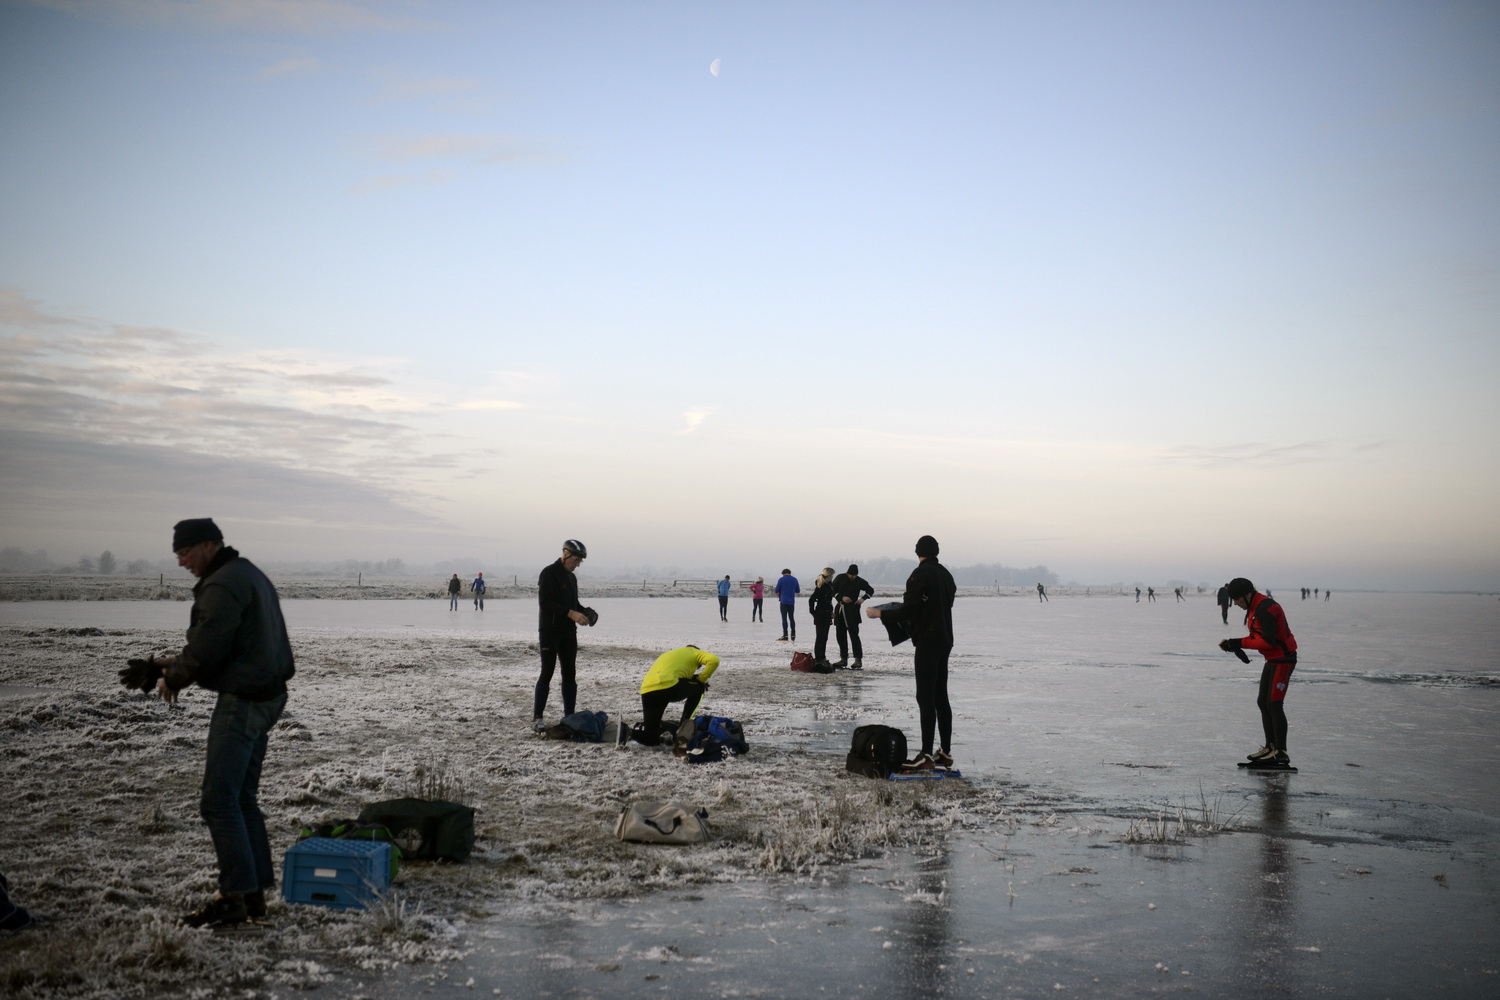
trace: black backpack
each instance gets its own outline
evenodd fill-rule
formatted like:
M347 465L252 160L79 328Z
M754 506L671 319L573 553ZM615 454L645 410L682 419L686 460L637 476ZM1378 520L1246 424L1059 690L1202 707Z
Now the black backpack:
M887 779L906 762L907 744L903 731L884 725L866 725L855 728L851 748L846 760L846 771L872 778Z
M461 863L467 859L474 845L474 809L458 803L403 798L373 803L363 808L358 817L361 824L378 824L389 829L397 846L401 848L404 857L416 860L443 860Z

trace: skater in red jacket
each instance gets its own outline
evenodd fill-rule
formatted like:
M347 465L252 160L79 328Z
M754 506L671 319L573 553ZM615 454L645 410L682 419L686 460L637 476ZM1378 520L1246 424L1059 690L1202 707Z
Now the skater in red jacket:
M1226 585L1228 595L1235 605L1245 611L1250 634L1242 638L1222 640L1220 648L1234 653L1247 649L1260 651L1265 658L1257 703L1261 713L1266 744L1247 757L1252 766L1289 768L1290 762L1287 746L1287 721L1283 707L1290 678L1297 661L1297 644L1280 605L1268 596L1258 593L1249 579L1235 578Z

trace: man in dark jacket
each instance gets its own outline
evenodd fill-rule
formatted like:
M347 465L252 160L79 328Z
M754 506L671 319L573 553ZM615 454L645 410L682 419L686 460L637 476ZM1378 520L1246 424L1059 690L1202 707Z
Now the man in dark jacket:
M175 701L180 691L192 683L218 694L209 727L200 813L210 831L219 869L219 892L211 902L181 919L191 927L230 928L265 915L265 893L275 885L275 873L265 822L256 800L270 731L283 712L287 699L287 682L294 674L294 660L275 588L259 569L223 543L223 534L210 517L179 521L174 527L173 548L179 563L197 577L186 644L179 654L132 661L121 673L122 683L148 691L155 685L164 700Z
M541 571L538 579L539 595L539 642L541 668L534 694L534 731L545 731L543 716L555 667L560 663L562 668L561 687L565 716L574 714L577 687L575 677L577 646L577 624L592 624L579 600L575 570L587 556L586 546L574 538L564 542L560 557Z
M956 595L956 584L950 573L938 561L939 545L931 535L924 535L917 541L915 550L919 563L908 579L901 604L889 610L872 607L866 609L867 617L904 623L913 641L916 688L922 738L922 752L908 765L915 769L952 766L951 745L952 714L947 691L948 660L953 644L952 608ZM940 749L934 752L934 728L940 740Z
M834 665L839 668L848 665L852 669L862 669L862 645L859 633L859 619L861 606L867 597L873 596L873 587L859 575L858 566L851 563L846 573L835 578L833 584L835 633L841 659ZM849 664L848 657L852 645L853 663Z

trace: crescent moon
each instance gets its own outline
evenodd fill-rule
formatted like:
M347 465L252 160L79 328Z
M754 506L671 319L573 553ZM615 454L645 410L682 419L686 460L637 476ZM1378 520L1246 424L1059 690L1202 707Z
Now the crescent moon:
M719 76L721 63L721 59L717 58L711 62L709 69L712 76L717 77Z

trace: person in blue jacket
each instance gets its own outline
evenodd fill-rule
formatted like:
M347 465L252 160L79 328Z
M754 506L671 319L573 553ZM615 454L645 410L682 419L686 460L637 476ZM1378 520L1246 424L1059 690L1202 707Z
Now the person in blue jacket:
M718 600L720 612L721 621L728 622L727 612L729 597L731 586L731 576L727 574L717 585Z
M784 568L774 588L779 599L783 634L777 641L795 641L795 604L797 596L800 592L800 584L789 568Z

